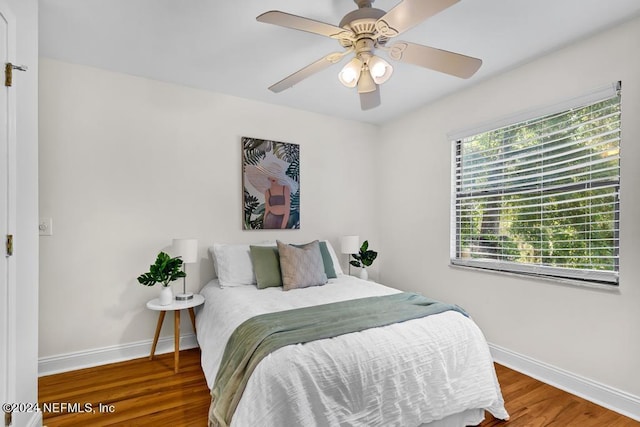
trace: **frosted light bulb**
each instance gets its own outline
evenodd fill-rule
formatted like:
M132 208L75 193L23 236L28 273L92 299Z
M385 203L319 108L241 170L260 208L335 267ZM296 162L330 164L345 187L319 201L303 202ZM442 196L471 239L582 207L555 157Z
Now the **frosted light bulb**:
M363 65L362 61L357 58L353 58L340 72L338 75L340 82L345 86L351 88L355 87L360 77L361 72Z
M347 83L353 83L356 78L356 73L353 69L349 68L342 70L342 79Z
M373 67L371 70L372 77L377 78L384 76L384 75L386 71L386 66L385 64L381 62L377 62Z
M393 72L393 68L388 62L381 58L376 56L372 56L368 62L368 66L370 70L371 75L376 84L381 84L387 81L391 76Z

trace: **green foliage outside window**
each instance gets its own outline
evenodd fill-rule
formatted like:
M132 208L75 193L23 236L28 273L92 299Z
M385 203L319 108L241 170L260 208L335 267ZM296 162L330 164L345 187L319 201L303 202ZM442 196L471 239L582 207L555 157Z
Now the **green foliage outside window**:
M456 257L461 258L496 260L525 264L534 264L561 268L618 271L618 250L620 99L615 97L598 103L480 134L457 142L456 175Z

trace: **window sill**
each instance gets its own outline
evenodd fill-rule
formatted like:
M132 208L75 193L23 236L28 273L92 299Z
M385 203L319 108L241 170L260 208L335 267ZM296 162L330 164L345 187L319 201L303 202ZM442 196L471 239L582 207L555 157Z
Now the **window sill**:
M464 270L471 270L495 275L515 277L515 278L529 280L546 282L558 285L586 288L613 294L621 294L620 285L609 285L565 278L560 278L522 273L518 273L495 270L472 266L460 265L449 263L449 268Z

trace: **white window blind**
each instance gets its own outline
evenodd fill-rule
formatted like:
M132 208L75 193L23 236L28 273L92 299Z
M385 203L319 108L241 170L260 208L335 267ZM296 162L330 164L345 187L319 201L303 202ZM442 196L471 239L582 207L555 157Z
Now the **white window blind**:
M455 225L452 229L452 264L540 276L570 279L614 285L618 283L619 257L620 113L620 94L619 90L595 98L592 94L585 102L534 118L516 122L454 141L454 162L453 205Z

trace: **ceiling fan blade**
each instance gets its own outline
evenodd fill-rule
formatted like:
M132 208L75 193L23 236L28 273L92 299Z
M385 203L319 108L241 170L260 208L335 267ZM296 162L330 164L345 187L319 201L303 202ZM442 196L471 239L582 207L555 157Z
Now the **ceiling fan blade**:
M345 52L333 53L326 56L312 63L271 86L268 89L275 93L278 93L291 87L314 74L319 72L340 61L346 54L351 52L353 50L346 50Z
M269 11L259 15L256 19L257 21L276 25L316 34L337 39L344 39L355 40L355 35L352 31L326 23L302 17L279 11Z
M392 37L399 35L432 16L444 10L458 2L460 0L403 0L389 11L377 21L376 27L381 36Z
M380 86L376 84L376 90L371 92L363 93L359 93L360 97L361 109L364 111L375 108L381 104L380 91Z
M388 53L390 57L395 60L416 65L462 78L467 79L474 75L482 64L482 60L480 59L448 51L413 43L400 41L389 46Z

